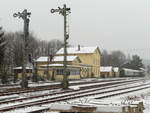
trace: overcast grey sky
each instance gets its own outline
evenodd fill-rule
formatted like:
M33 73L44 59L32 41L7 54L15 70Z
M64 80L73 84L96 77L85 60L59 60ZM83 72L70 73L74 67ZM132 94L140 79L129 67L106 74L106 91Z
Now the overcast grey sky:
M58 14L51 14L50 11L51 8L57 8L58 6L62 7L65 2L71 9L71 13L69 17L70 33L70 44L75 45L81 44L83 46L98 46L102 49L113 50L122 50L128 53L135 54L135 53L139 54L142 58L150 59L150 44L149 46L150 41L149 36L150 38L150 0L0 0L0 23L6 31L21 31L23 27L23 23L21 19L16 19L12 16L14 12L22 11L25 8L32 12L30 24L30 29L39 39L44 40L50 40L56 38L62 40L63 38L63 17Z

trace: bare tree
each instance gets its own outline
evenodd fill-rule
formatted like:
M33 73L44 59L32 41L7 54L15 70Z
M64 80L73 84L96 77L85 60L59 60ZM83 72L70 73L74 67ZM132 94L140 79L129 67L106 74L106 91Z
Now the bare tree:
M5 53L7 42L5 37L4 36L4 32L2 31L2 27L0 27L0 71L1 81L3 84L8 82L7 77L6 71L7 73L6 68L7 70L5 63Z
M111 59L112 63L111 61L112 65L112 66L119 67L125 63L126 61L126 57L124 53L120 51L113 51L111 54Z
M126 63L126 57L124 53L120 51L113 51L110 53L108 53L105 49L102 53L102 60L101 58L102 62L101 62L103 66L112 66L117 67L121 66L125 61Z
M6 41L4 37L3 38L4 32L2 31L2 27L0 27L0 63L1 65L4 58L4 53L5 51Z
M4 39L7 41L7 45L5 47L5 52L0 52L1 56L0 54L0 59L1 61L3 57L3 60L5 60L5 63L2 63L6 65L2 67L5 67L6 72L10 72L11 75L13 72L13 67L22 66L23 56L24 43L23 34L22 32L17 32L13 33L11 32L7 32L9 33L5 33L5 34L2 39L1 37L0 40L0 45L2 45L2 41L4 41ZM55 39L50 41L41 41L35 37L31 32L29 35L28 50L29 56L30 56L28 60L31 62L29 63L33 63L34 59L35 59L41 56L47 56L54 55L58 49L60 49L62 46L62 42L58 40ZM3 46L3 50L4 50L4 46L5 45L1 46L0 47L0 51L2 51L1 47L2 48ZM1 64L2 62L0 61L0 62ZM37 76L37 73L36 74Z

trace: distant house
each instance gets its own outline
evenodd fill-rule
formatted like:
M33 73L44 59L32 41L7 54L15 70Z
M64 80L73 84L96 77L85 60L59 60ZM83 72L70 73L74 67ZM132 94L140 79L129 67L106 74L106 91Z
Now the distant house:
M19 67L17 67L13 68L14 74L17 75L18 78L21 78L23 70L21 66ZM31 76L32 74L32 72L33 68L31 67L26 67L26 72L27 76Z
M100 69L101 77L104 78L110 77L114 77L114 71L112 66L101 66Z
M120 72L119 67L113 67L114 75L114 77L119 77L120 76Z
M83 47L77 46L79 47L68 47L67 50L68 55L67 58L67 65L68 75L69 79L77 79L95 77L100 77L100 63L101 55L100 51L98 47ZM63 69L64 53L64 48L61 48L51 60L51 62L48 56L39 57L36 61L38 68L38 74L45 77L46 77L48 74L49 78L53 78L56 80L62 80L63 78Z
M108 77L119 77L120 72L119 71L119 67L107 66L101 66L100 68L101 76L105 78Z

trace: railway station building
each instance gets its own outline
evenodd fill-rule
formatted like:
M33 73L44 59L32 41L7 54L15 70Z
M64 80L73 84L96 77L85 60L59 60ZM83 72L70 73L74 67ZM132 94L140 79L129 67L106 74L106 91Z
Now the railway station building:
M79 47L68 47L67 50L67 64L68 78L71 79L92 78L90 77L100 77L100 71L101 53L99 47L83 47L77 46ZM64 48L61 48L61 49L57 51L54 57L50 59L50 57L49 56L45 56L39 57L36 61L38 73L38 75L48 78L48 79L61 80L63 79L63 69L64 53Z

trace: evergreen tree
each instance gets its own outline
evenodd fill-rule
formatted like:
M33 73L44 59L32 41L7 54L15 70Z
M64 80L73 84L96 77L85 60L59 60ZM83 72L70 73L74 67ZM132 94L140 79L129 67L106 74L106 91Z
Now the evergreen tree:
M132 59L130 63L130 68L132 69L141 70L139 69L144 67L144 66L142 62L142 60L138 55L134 55L133 54Z

